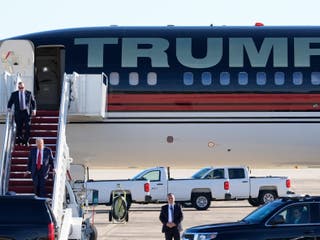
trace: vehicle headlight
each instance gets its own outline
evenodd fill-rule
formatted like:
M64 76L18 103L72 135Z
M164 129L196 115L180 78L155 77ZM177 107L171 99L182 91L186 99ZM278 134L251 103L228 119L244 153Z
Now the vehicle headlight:
M215 239L217 237L218 233L216 232L212 233L204 233L198 234L197 238L194 239L198 240L208 240Z

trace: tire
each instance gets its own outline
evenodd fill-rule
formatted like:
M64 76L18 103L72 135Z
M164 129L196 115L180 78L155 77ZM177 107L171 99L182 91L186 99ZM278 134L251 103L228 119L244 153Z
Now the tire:
M261 191L259 194L259 200L260 204L264 204L275 200L277 197L276 193L275 192L270 190L265 190L267 191Z
M108 216L109 214L109 222L113 221L112 220L112 212L110 210Z
M256 198L249 198L248 200L249 204L255 207L259 206L260 204L259 200Z
M207 193L198 193L193 195L192 200L193 207L197 209L198 210L207 210L210 206L211 202L210 195Z

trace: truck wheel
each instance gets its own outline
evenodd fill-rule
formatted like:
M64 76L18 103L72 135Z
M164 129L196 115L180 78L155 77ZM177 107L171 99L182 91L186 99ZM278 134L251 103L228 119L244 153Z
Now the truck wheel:
M203 193L198 193L193 196L192 203L195 209L196 208L198 210L206 210L210 207L211 201L209 194Z
M268 190L264 191L261 191L259 195L259 200L260 204L264 204L275 200L277 197L275 192L273 191Z
M256 198L249 198L248 200L249 204L255 207L259 206L260 204L259 200Z

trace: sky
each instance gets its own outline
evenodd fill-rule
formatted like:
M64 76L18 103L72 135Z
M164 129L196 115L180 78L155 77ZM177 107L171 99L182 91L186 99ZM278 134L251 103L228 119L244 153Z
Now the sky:
M320 0L314 0L218 0L128 0L27 0L1 0L0 23L0 39L35 32L58 29L79 27L120 25L121 26L164 26L168 25L185 26L207 26L211 24L219 26L223 25L236 26L242 25L247 26L253 25L258 21L270 26L277 25L320 25Z

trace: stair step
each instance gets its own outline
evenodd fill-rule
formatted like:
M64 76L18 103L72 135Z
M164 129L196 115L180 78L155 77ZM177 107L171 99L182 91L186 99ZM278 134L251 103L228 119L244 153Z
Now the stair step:
M27 186L10 186L10 184L8 190L11 191L18 193L34 193L33 189L33 185ZM47 193L51 193L53 189L51 186L46 186L46 191Z
M51 130L57 131L58 129L58 125L56 124L35 124L31 125L31 131L43 130L46 131L50 130L53 131Z
M26 178L24 179L13 179L15 180L10 179L9 182L10 186L14 187L16 186L20 187L18 186L33 186L33 183L31 178ZM52 188L53 184L53 180L51 179L47 179L46 184L46 186L51 186Z
M12 160L14 159L18 159L22 158L23 159L27 159L29 156L29 152L20 152L16 151L12 153ZM54 158L55 156L55 151L52 151L52 154Z
M14 149L14 153L16 151L22 151L30 153L28 152L30 151L32 147L37 147L35 146L28 146L30 147L16 145ZM51 146L47 146L47 144L45 144L45 146L50 148L52 151L56 151L56 147L55 145Z
M24 164L27 165L28 163L28 159L26 158L12 158L11 163L11 165L20 165Z
M49 110L37 110L36 115L37 116L59 116L59 111Z
M12 155L12 160L21 159L25 159L27 160L29 156L29 152L25 153L26 152L13 152ZM55 156L55 151L52 151L52 154L54 158Z
M24 157L28 157L29 156L29 152L21 151L15 151L12 153L12 157L15 158Z
M21 161L20 160L28 161L28 157L27 156L25 157L12 157L11 162L12 160L12 163L17 160Z
M57 132L45 132L35 131L37 132L31 131L30 134L30 136L35 138L40 137L57 137Z
M26 172L27 170L27 166L25 165L11 165L11 172Z
M37 123L56 123L56 125L59 121L59 118L45 118L33 117L31 120L31 122L32 124Z
M56 144L57 140L56 138L47 138L43 137L44 141L45 146L46 145L51 144ZM29 143L33 145L34 143L35 145L35 138L31 138L29 141Z
M31 174L27 174L25 177L24 172L11 172L10 175L10 179L23 179L23 178L27 179L31 178ZM53 172L49 172L48 179L50 178L51 180L53 177Z
M32 146L26 147L28 146L15 145L14 148L13 152L14 151L25 151L29 152Z

